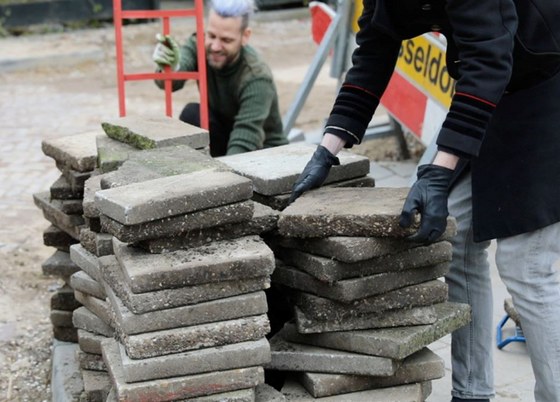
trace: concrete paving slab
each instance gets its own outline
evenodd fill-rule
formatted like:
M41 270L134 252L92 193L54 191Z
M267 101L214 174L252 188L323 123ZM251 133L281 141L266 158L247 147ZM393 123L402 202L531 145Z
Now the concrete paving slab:
M255 389L255 402L285 402L286 400L283 394L275 389L275 388L265 383L263 384L259 384Z
M43 243L45 246L54 247L61 251L68 252L71 245L75 244L79 241L62 230L51 224L48 228L43 231Z
M102 354L101 347L101 342L106 339L109 339L105 336L101 335L81 329L78 329L78 343L81 350L87 353L100 355Z
M52 402L69 402L78 400L84 388L84 385L80 373L77 355L78 345L73 343L60 342L55 340L53 343L51 384L52 394Z
M231 240L225 240L186 250L179 250L161 254L151 254L139 248L131 246L113 238L113 246L114 252L130 288L135 293L141 293L158 290L198 285L206 283L227 281L260 277L269 275L273 272L275 265L274 253L259 236L247 236Z
M70 278L70 284L74 291L78 291L85 294L95 297L102 300L106 300L106 295L105 290L103 285L95 280L84 271L80 270L72 275Z
M467 324L470 320L470 309L468 305L448 302L437 305L438 320L434 324L408 327L337 332L314 334L299 334L294 324L285 324L285 338L292 342L307 344L340 350L398 359L403 359L407 357L440 338Z
M69 278L71 275L80 270L80 267L71 260L69 253L57 250L41 264L42 274L49 276L54 276L62 278Z
M82 200L83 206L83 213L85 217L92 218L97 218L101 215L95 204L95 193L101 189L101 180L103 177L103 175L96 172L85 181L83 189L83 196Z
M259 340L244 342L174 354L143 359L133 359L129 358L123 345L119 343L124 379L128 383L205 373L246 367L261 366L270 361L270 348L268 340L264 338Z
M426 347L404 359L401 365L392 376L362 376L339 374L331 374L307 372L301 373L298 378L298 382L315 398L321 398L329 396L361 391L371 389L383 388L407 384L421 383L438 379L445 375L445 369L443 359Z
M80 350L78 353L78 357L79 365L81 370L89 370L103 372L107 372L107 367L101 355L95 354L91 354Z
M285 247L299 249L299 250L344 262L351 263L365 260L389 254L395 254L414 247L418 247L419 244L404 241L400 238L380 237L361 237L333 236L322 238L292 238L281 236L276 236L273 241ZM456 222L454 218L448 218L446 232L441 236L441 241L448 240L456 233Z
M149 222L132 225L126 225L101 214L101 226L103 231L111 234L121 241L129 243L134 243L146 240L150 240L179 235L183 233L209 228L232 223L241 223L249 221L253 215L254 202L249 200L197 211L181 215L173 216Z
M141 150L131 145L112 138L102 133L96 137L97 159L97 167L101 173L107 173L116 170L135 153L141 152Z
M80 235L80 244L88 251L98 257L100 256L114 254L112 240L113 236L107 233L100 233L93 231L89 228L81 228Z
M255 402L255 387L251 388L243 389L240 390L221 393L202 397L190 398L187 400L190 402L229 402Z
M322 398L318 400L328 402L337 402L342 400L346 401L359 402L384 401L389 402L423 402L431 391L431 384L412 384L386 388L356 392ZM286 382L282 389L282 393L286 396L287 401L307 402L317 400L307 392L303 386L296 381L291 379Z
M110 306L106 300L102 300L97 298L75 290L75 295L77 300L88 310L102 320L104 323L114 329L114 325Z
M82 201L81 199L60 199L62 200L58 200L61 208L61 211L66 214L71 215L81 215L83 214L83 210ZM51 199L54 200L54 198Z
M73 327L72 320L72 311L56 310L50 310L50 321L54 327L66 327L71 328Z
M52 198L59 199L79 199L83 197L83 189L81 188L74 189L65 177L62 175L54 182L53 182L49 189Z
M77 244L70 247L70 252L69 256L73 263L75 264L95 281L101 284L103 280L101 273L99 262L99 257L98 257L84 248L81 244Z
M211 283L174 289L167 289L151 292L135 294L131 291L123 277L122 271L114 255L100 257L101 270L107 286L111 287L116 294L130 311L137 314L194 304L262 290L270 287L270 276L252 279L240 280L217 283Z
M263 235L275 229L278 218L278 212L269 207L258 202L254 202L253 216L250 220L238 223L232 223L195 230L190 230L170 237L166 237L137 242L138 246L152 253L161 253L201 246L212 242L224 240L229 240L245 236L256 235Z
M118 400L140 400L159 401L185 399L243 389L252 388L264 382L264 370L260 367L245 368L207 373L134 383L127 383L124 379L118 346L116 341L112 340L102 342L103 353L117 396Z
M157 148L175 145L187 145L193 148L203 148L209 145L209 134L207 130L183 122L178 119L166 116L146 116L131 115L114 119L106 120L101 123L102 128L109 137L134 146L140 149L146 149Z
M141 359L178 353L205 348L222 346L230 344L261 339L271 330L266 313L256 316L246 317L224 321L202 324L132 335L119 334L120 340L125 347L128 356L133 359Z
M286 293L290 301L308 316L316 320L341 322L351 317L356 317L365 314L378 314L398 309L430 305L447 301L448 295L448 289L447 284L440 280L433 280L422 283L404 287L381 294L347 303L340 302L308 293L286 289Z
M94 170L96 166L97 156L97 150L95 140L96 136L100 133L100 129L68 136L64 136L53 139L46 139L42 141L41 147L44 154L54 159L55 161L79 172L86 172Z
M520 327L521 326L520 321L521 323L519 314L515 308L513 304L513 301L511 297L510 298L506 298L504 301L504 310L515 323L516 325Z
M81 307L73 311L73 323L76 328L84 330L95 334L102 335L108 337L112 337L114 333L113 328L108 325L96 315L85 307Z
M82 201L81 199L62 199L57 201L59 201L59 203L61 212L62 212L69 215L81 215L83 214L83 210ZM53 197L52 200L56 200Z
M52 199L51 200L49 192L33 193L33 199L36 206L42 210L45 219L74 238L79 240L79 235L80 227L85 224L82 215L72 214L68 214L63 212L62 202L60 200Z
M81 396L80 402L94 402L96 401L105 402L111 388L111 383L109 375L107 372L88 370L81 370L84 387L84 395Z
M237 173L249 178L253 181L255 193L268 196L289 193L294 183L301 173L315 150L317 145L300 142L236 155L220 157L217 159L229 166ZM369 171L369 160L365 157L343 150L337 155L341 166L332 166L324 184L367 175Z
M77 328L63 327L53 326L53 338L58 341L65 342L77 343L78 341L77 332Z
M93 170L84 172L81 172L61 163L57 162L56 165L57 169L61 172L64 177L70 184L74 192L83 191L86 179L90 178L94 171Z
M161 178L96 192L95 201L97 207L101 213L125 225L130 225L142 223L233 203L250 199L252 195L251 181L236 174L228 172L222 172L204 171Z
M295 320L299 332L304 334L368 329L398 327L404 327L408 326L433 324L437 319L437 315L433 306L422 306L388 311L378 314L366 314L347 318L343 320L317 320L312 317L307 316L299 308L295 307Z
M70 277L70 284L74 290L96 298L101 300L105 300L107 296L105 293L105 289L103 285L94 279L83 271L78 271Z
M332 283L340 280L361 277L386 272L394 272L433 265L450 261L452 252L450 242L438 242L427 246L421 246L395 253L353 263L347 263L284 247L275 248L275 255L287 265L295 267L309 274L322 281Z
M278 264L272 275L273 282L287 287L342 302L347 303L381 294L406 286L416 284L443 277L448 271L448 262L431 266L396 272L388 272L356 278L341 280L333 283L323 282L306 273L295 268Z
M267 196L254 192L252 199L263 204L267 205L272 208L280 211L286 208L289 204L291 193ZM326 184L322 186L323 188L340 187L375 187L375 180L370 176L361 176L363 177L354 178L337 182Z
M284 328L270 339L271 361L264 365L265 369L295 372L313 372L364 375L390 376L394 375L401 362L389 358L360 354L291 342L285 339Z
M100 184L102 190L120 187L127 185L161 178L166 176L150 169L150 167L138 162L129 160L124 162L117 170L109 172L103 173Z
M54 292L50 298L50 306L51 310L55 310L72 311L81 306L74 296L74 289L66 284L64 286Z
M169 147L144 150L135 152L128 155L128 160L122 162L116 171L105 173L101 185L103 189L112 188L162 177L184 174L202 171L231 171L231 168L206 154L187 145L168 146Z
M399 221L402 208L408 192L408 188L375 188L343 188L317 189L304 194L282 212L278 222L278 230L281 235L289 237L314 237L347 236L393 237L402 238L412 234L417 230L416 224L407 229L400 228Z
M268 307L265 294L261 291L209 301L187 306L183 306L139 314L133 314L108 286L107 291L111 306L117 331L124 334L138 334L142 333L219 321L267 313Z

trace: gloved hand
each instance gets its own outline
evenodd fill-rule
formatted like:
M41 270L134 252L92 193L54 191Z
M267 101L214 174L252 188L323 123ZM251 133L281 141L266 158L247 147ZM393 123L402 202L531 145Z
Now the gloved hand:
M408 238L409 240L423 243L436 241L444 232L446 227L448 212L447 204L450 184L453 173L453 170L440 166L429 164L431 165L421 165L418 169L417 180L410 190L402 210L399 223L401 227L405 228L410 227L413 222L416 211L421 214L420 228L416 233Z
M314 188L320 187L327 177L331 167L334 165L340 165L339 159L323 146L319 145L313 155L292 187L292 192L289 201L290 204L305 192Z
M181 54L180 48L177 42L169 35L163 35L159 33L155 35L158 42L154 50L152 57L153 61L157 64L162 71L166 66L170 66L173 71L177 71L179 67L180 60Z

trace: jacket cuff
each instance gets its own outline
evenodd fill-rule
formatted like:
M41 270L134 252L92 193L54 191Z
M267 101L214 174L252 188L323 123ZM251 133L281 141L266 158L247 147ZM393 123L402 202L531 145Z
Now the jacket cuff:
M379 103L379 97L364 88L357 86L344 83L337 97L330 115L327 121L325 131L338 136L346 140L346 147L350 147L361 142L375 110Z
M478 156L479 151L492 115L495 108L495 104L465 93L456 93L453 98L450 109L440 131L437 141L437 146L448 149L455 155L469 157Z

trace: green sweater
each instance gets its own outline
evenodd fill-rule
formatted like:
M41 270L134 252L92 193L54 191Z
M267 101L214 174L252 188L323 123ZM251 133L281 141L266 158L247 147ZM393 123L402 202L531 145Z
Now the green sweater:
M228 142L227 155L237 154L254 150L287 144L288 140L283 132L277 93L272 74L269 68L253 48L249 46L244 46L237 61L219 71L207 65L207 73L209 108L212 114L233 123L233 128ZM197 71L196 35L192 35L181 48L181 58L180 71ZM185 81L173 81L173 91L183 88Z

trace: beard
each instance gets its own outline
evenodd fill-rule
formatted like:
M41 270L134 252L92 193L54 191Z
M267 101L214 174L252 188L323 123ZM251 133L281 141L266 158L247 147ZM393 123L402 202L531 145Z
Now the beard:
M208 49L207 48L206 55L208 65L215 69L219 70L225 68L236 60L239 54L232 54L225 52L221 51L215 52Z

